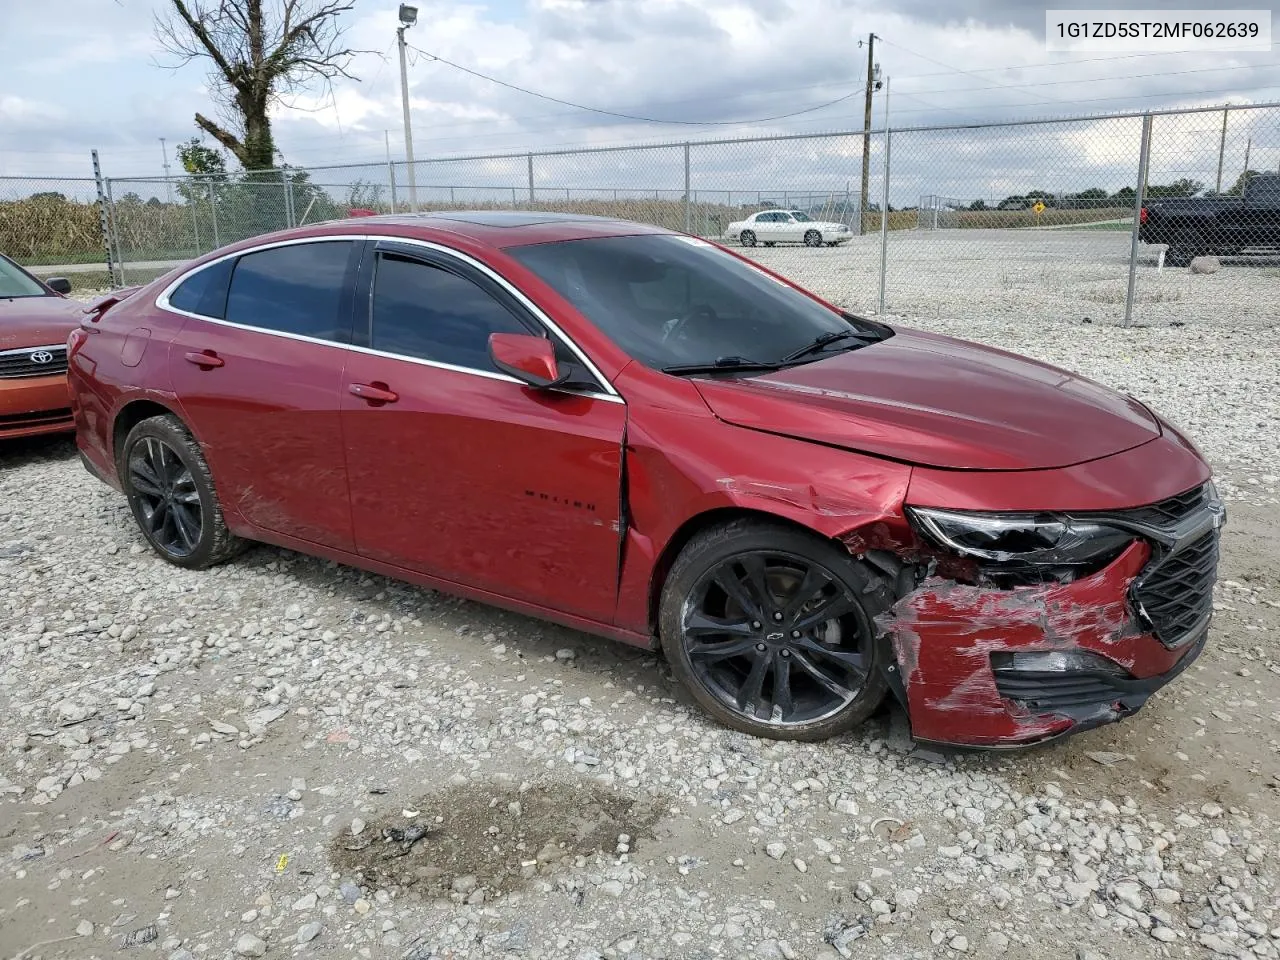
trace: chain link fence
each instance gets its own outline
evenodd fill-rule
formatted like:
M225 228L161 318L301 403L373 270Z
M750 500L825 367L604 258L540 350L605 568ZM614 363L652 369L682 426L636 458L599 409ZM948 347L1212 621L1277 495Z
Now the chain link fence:
M1120 323L1174 319L1191 308L1183 282L1188 262L1198 254L1217 254L1223 264L1270 278L1280 261L1280 103L1237 107L1038 121L901 128L870 132L844 132L430 159L416 162L284 169L203 177L83 180L0 179L0 248L27 264L99 271L105 284L138 283L221 245L281 228L374 213L471 209L531 209L624 218L740 245L742 251L847 307L864 312L926 317L972 316Z

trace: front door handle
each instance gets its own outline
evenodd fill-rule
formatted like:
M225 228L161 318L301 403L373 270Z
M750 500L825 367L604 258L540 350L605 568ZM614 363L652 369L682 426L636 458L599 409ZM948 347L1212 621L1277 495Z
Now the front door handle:
M391 390L387 384L378 382L372 383L351 383L348 388L350 393L365 400L372 406L379 406L390 403L394 403L399 399L398 394Z
M207 370L224 366L224 360L211 350L186 352L183 359L198 366L202 369Z

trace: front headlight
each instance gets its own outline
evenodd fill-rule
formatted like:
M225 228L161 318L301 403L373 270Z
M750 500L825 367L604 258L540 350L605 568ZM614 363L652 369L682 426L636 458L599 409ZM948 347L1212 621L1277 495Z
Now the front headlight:
M986 564L1018 568L1033 567L1099 567L1120 553L1135 538L1132 533L1100 523L1050 514L985 514L910 507L907 511L918 529L936 544Z

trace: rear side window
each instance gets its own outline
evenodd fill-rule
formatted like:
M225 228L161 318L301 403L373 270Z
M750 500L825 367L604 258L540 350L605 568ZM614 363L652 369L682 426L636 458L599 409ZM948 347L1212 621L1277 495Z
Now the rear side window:
M329 241L277 247L244 255L238 259L231 277L225 315L227 321L273 331L335 341L347 341L350 333L350 317L341 316L346 273L352 249L352 241Z
M532 332L494 297L470 280L437 266L384 253L378 260L373 292L372 349L479 370L496 371L488 355L488 338L494 332L525 333Z
M191 275L179 285L169 297L169 304L176 309L217 319L224 318L229 283L235 264L234 257L213 264Z

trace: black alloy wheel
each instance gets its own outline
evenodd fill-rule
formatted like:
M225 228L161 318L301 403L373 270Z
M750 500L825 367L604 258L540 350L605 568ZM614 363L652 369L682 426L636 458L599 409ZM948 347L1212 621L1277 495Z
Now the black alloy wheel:
M811 247L818 247L822 246L823 242L821 233L817 230L808 230L804 236L804 245Z
M160 551L176 558L189 557L199 543L204 524L203 511L192 471L183 463L175 450L159 438L149 436L141 439L130 451L128 462L128 483L138 500L143 532Z
M673 669L707 710L734 728L776 739L820 740L856 726L874 711L886 694L881 649L873 616L889 606L891 597L878 576L828 544L795 530L761 525L769 543L754 528L735 550L712 550L695 572L680 568L686 554L703 549L696 539L677 562L669 581L678 579L678 596L664 597L662 639Z
M122 446L118 466L123 488L138 526L153 549L168 562L191 569L205 568L229 559L247 547L247 542L232 534L226 525L204 454L181 420L169 413L144 419L130 430Z
M744 230L740 232L740 242L743 247L754 247L757 241L756 234L750 230Z

